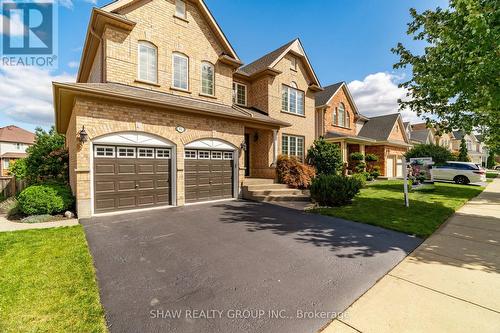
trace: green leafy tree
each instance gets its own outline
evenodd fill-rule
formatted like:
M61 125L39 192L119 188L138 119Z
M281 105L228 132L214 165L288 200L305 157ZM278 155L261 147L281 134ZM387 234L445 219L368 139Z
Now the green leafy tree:
M24 157L23 159L19 159L13 162L9 169L10 174L14 175L16 178L22 180L27 178L27 167L26 160Z
M487 168L492 169L495 165L495 154L494 152L490 152L487 159Z
M31 183L49 180L54 180L62 182L67 182L68 178L68 168L69 162L68 153L64 146L65 138L63 135L57 133L53 127L48 132L38 127L35 132L36 136L35 144L27 149L28 156L25 160L26 166L26 179Z
M446 162L446 161L455 160L455 158L451 151L445 147L440 146L432 144L417 144L407 152L406 152L405 156L407 159L412 158L416 158L431 157L434 163L438 164L442 164Z
M410 79L399 86L408 89L408 100L399 101L401 110L408 108L420 115L425 115L430 123L435 123L443 130L461 129L468 132L479 128L483 129L488 145L493 149L500 146L500 51L500 3L496 0L450 0L448 9L439 8L418 13L414 8L410 10L413 21L408 24L407 34L415 40L423 41L427 43L423 54L415 54L400 43L391 50L401 58L393 67L397 69L411 67L413 74Z
M316 168L318 175L322 175L337 174L342 171L343 164L341 151L337 144L330 143L324 140L325 139L321 137L313 142L313 146L308 150L307 157L308 163Z
M459 152L457 159L458 161L469 162L470 160L468 156L468 151L465 139L463 137L461 140Z

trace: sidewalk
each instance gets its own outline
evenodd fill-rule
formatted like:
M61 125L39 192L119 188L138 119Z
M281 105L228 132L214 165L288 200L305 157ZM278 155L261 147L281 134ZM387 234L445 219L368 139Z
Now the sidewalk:
M448 220L446 224L431 236L409 256L398 265L326 328L321 333L348 332L494 332L500 332L500 179L496 178L477 198L470 201Z

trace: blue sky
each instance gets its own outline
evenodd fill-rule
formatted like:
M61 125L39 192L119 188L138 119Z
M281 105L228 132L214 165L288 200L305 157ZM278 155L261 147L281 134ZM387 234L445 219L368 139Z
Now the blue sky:
M418 11L448 5L445 0L318 0L206 0L207 4L243 62L247 63L299 36L322 84L327 85L339 81L348 82L359 109L368 116L397 112L397 98L404 97L404 90L397 88L397 84L404 76L405 72L393 72L392 65L398 59L389 50L400 41L416 50L422 50L423 44L412 41L405 33L410 17L408 12L410 7L415 7ZM77 71L92 6L102 6L110 1L78 0L60 0L59 5L59 69L49 72L18 69L14 70L0 67L0 90L9 92L0 98L0 126L15 124L31 130L40 125L47 128L52 122L51 95L51 81L73 81ZM404 117L413 121L418 120L409 112L403 112Z

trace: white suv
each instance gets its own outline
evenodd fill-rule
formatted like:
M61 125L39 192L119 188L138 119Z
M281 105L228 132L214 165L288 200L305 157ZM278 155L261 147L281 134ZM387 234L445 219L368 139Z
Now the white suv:
M467 162L461 162L449 161L442 165L438 165L432 166L431 173L433 180L438 181L453 181L458 184L465 184L481 182L486 182L486 174L485 170L473 163Z

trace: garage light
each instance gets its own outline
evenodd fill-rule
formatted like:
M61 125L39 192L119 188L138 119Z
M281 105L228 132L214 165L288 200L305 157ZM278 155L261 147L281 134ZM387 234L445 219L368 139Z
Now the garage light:
M89 137L86 131L84 126L82 126L82 128L79 132L79 136L78 138L81 143L84 143L88 141Z

